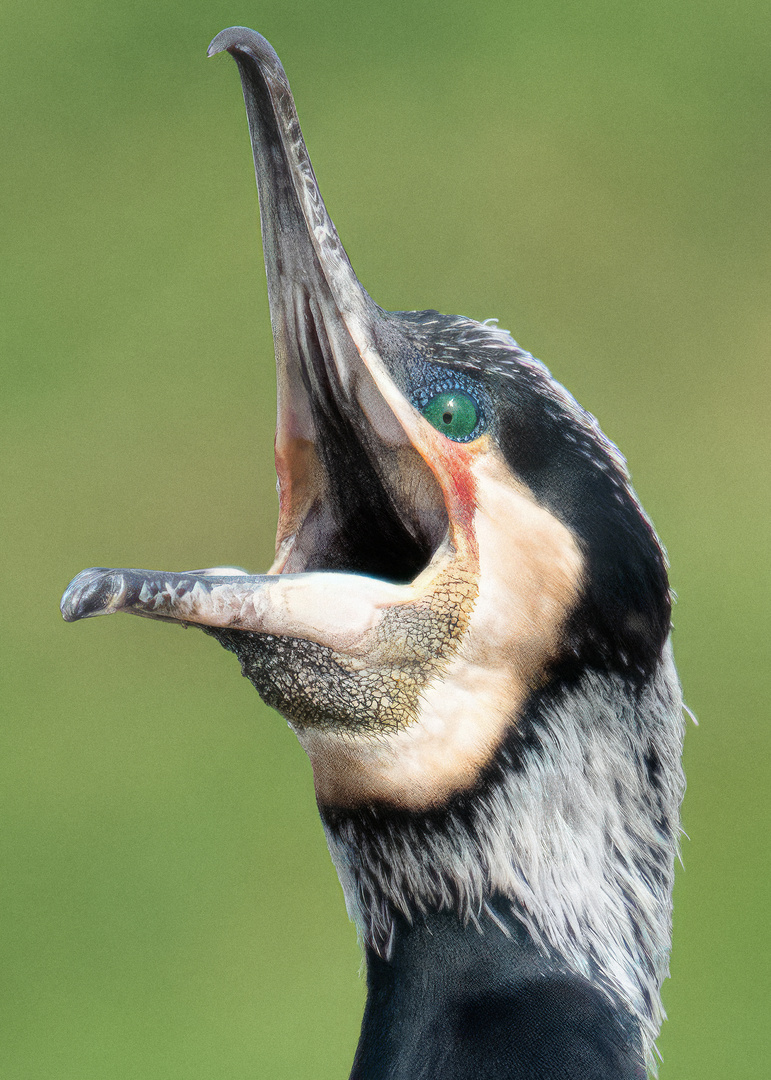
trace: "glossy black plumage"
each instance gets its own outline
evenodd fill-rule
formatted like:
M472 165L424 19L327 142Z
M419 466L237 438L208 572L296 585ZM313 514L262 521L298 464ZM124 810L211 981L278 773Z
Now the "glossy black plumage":
M498 924L486 917L483 929L462 924L451 911L416 917L411 926L399 919L390 961L368 953L368 1001L351 1080L551 1080L643 1080L639 1036L628 1015L588 980L576 975L557 957L535 943L522 924L512 917L508 903L490 899Z

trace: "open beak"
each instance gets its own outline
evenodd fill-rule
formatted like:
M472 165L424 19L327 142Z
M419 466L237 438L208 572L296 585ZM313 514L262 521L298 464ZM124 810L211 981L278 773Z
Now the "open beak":
M417 408L433 354L407 313L386 313L375 304L357 280L320 196L284 71L272 47L253 30L232 27L214 38L208 54L229 51L239 67L254 154L277 369L278 409L275 449L280 501L275 558L267 575L222 567L182 573L96 568L79 573L64 594L60 608L67 622L118 611L200 626L234 654L261 696L292 724L311 759L318 801L325 806L368 805L374 800L404 807L433 807L472 784L563 644L563 628L580 589L584 560L569 529L536 500L508 466L490 428L465 442L444 435ZM492 332L468 320L486 340Z
M321 197L299 124L289 84L277 55L265 39L252 30L236 27L224 31L211 42L209 56L226 50L236 59L241 77L254 156L277 368L278 408L275 450L280 502L275 559L268 574L255 576L230 567L178 574L97 567L80 573L66 590L60 607L67 622L117 611L215 628L306 639L345 653L361 653L387 609L421 602L452 560L474 563L473 492L465 482L468 448L447 442L418 412L398 384L398 361L416 352L395 321L372 301L355 275Z

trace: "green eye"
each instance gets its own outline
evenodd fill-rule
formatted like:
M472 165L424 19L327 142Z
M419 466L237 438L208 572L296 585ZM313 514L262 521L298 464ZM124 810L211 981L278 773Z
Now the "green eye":
M437 393L421 410L424 417L439 431L454 441L467 441L479 424L480 412L477 404L471 396L459 389Z

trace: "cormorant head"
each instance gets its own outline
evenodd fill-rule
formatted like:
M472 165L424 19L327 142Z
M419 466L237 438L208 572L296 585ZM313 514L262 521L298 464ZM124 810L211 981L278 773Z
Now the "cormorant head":
M498 902L578 976L590 980L637 1017L649 1047L660 1022L659 988L666 971L678 806L682 792L680 695L668 645L670 603L664 553L630 486L623 459L589 414L498 326L434 312L385 312L368 296L351 267L318 190L283 68L271 46L252 30L232 28L215 37L209 54L230 51L240 70L254 154L277 366L278 410L275 450L280 492L275 561L264 576L224 567L181 573L96 568L77 575L61 602L66 620L121 611L200 626L233 652L262 696L289 720L312 762L318 803L350 912L370 950L389 956L398 919L450 907L464 920L478 920Z

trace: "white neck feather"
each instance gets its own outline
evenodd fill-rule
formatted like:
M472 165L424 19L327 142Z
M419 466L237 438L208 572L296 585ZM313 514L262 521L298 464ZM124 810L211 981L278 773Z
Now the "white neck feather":
M646 1052L650 1054L663 1017L659 990L667 975L671 928L671 898L684 782L680 762L683 731L681 691L668 645L655 677L640 693L631 692L620 679L589 672L573 687L546 698L519 741L500 749L494 776L445 812L426 815L344 814L325 821L330 851L343 887L348 910L364 942L385 958L390 953L396 913L409 916L427 910L456 910L461 919L479 923L486 917L486 899L497 895L508 899L533 936L561 955L565 962L625 1005L639 1021Z

